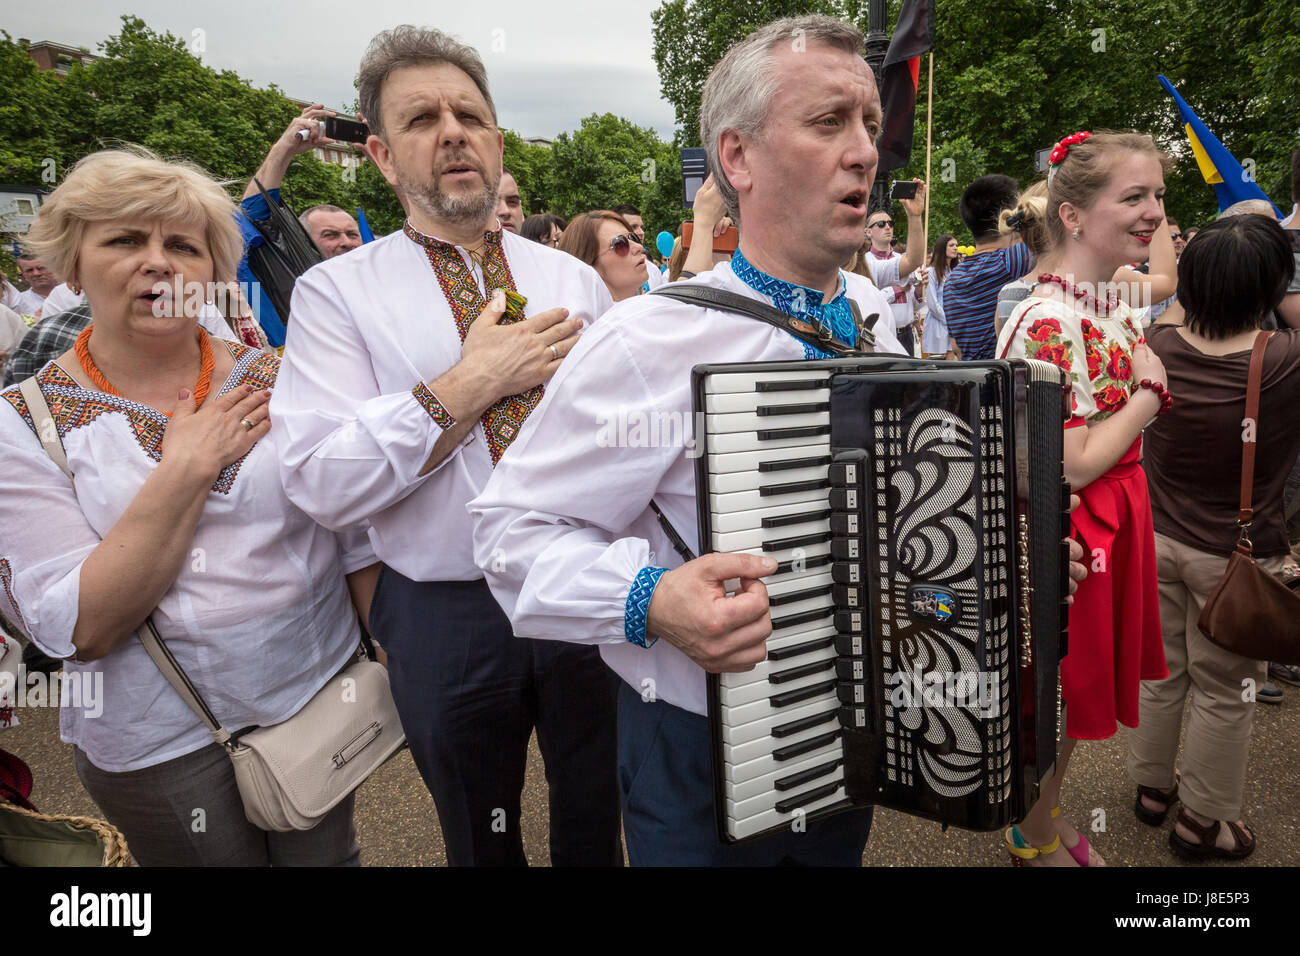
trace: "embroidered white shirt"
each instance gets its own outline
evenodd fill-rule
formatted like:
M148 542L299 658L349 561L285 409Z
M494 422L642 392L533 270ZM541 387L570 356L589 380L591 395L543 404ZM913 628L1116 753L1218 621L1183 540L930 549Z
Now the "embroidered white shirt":
M311 268L295 285L282 371L271 402L272 434L289 498L329 528L369 519L371 543L380 559L413 581L476 580L482 576L472 559L470 522L464 505L484 487L494 468L483 422L476 423L461 446L423 477L417 476L444 429L433 395L422 385L441 376L462 358L462 340L447 299L423 246L399 231ZM518 291L527 298L526 316L558 306L589 324L613 303L597 272L573 257L506 231L501 235L505 257ZM481 296L484 292L483 270L460 250Z
M706 713L705 673L665 639L646 649L626 641L624 616L630 584L644 566L675 567L682 563L648 505L652 497L689 547L698 542L691 412L690 371L695 364L804 360L804 344L780 329L754 319L642 295L618 304L585 336L557 374L543 400L481 494L468 507L474 518L475 557L518 636L597 644L606 663L634 689L698 714ZM687 283L730 290L767 303L773 302L737 278L727 263ZM846 292L864 312L889 315L883 295L860 276L845 274Z
M242 459L223 470L208 495L186 562L151 617L160 634L227 730L278 723L293 715L337 672L359 643L359 630L343 575L376 561L362 533L331 534L290 503L282 492L274 448L262 440ZM76 484L62 473L42 449L17 386L5 390L0 401L0 454L5 462L0 507L0 608L47 653L62 659L74 655L81 565L130 505L158 463L166 417L149 407L81 387L53 362L37 375L61 436ZM129 636L104 658L88 663L65 662L64 672L81 690L80 706L62 707L61 738L82 748L94 765L110 773L141 769L210 745L208 731L167 682L135 636ZM247 381L264 388L274 381L277 358L231 342L236 365L223 385L214 384L214 397Z

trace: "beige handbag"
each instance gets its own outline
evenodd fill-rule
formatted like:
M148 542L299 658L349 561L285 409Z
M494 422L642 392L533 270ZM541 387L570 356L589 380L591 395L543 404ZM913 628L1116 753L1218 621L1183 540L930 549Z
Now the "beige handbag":
M358 658L333 677L296 715L278 725L242 729L232 734L218 720L158 634L150 618L136 631L147 652L171 685L229 754L248 820L262 829L279 831L310 830L406 743L384 666L369 658L364 647L358 649ZM58 431L34 376L20 384L41 441L50 458L72 479Z

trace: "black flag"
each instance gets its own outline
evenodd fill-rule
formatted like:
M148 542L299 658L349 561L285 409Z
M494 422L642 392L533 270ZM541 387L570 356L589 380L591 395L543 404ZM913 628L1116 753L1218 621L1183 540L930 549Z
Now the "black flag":
M910 162L921 56L932 49L934 26L934 0L904 0L881 71L880 90L884 117L881 137L878 144L879 160L877 175L904 167Z

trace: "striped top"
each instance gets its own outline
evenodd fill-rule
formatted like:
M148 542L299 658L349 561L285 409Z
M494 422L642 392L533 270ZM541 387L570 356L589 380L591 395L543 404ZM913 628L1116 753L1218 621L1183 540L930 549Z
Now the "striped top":
M962 259L949 272L943 284L943 308L949 335L957 342L964 360L985 360L993 358L997 339L994 322L999 292L1008 282L1028 273L1033 263L1033 256L1022 242L1009 247L992 250Z

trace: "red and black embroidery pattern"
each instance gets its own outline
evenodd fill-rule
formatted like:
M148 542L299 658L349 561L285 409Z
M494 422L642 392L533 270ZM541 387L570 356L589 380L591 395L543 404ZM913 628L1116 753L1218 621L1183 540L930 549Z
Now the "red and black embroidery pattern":
M407 222L403 232L423 248L454 316L460 337L463 343L471 324L487 305L472 271L454 245L421 234ZM487 437L489 453L494 466L517 436L526 418L541 400L545 387L538 385L522 393L497 400L480 419ZM485 233L483 267L484 283L488 296L497 288L517 290L502 248L501 232ZM520 320L507 314L500 321L503 325Z

